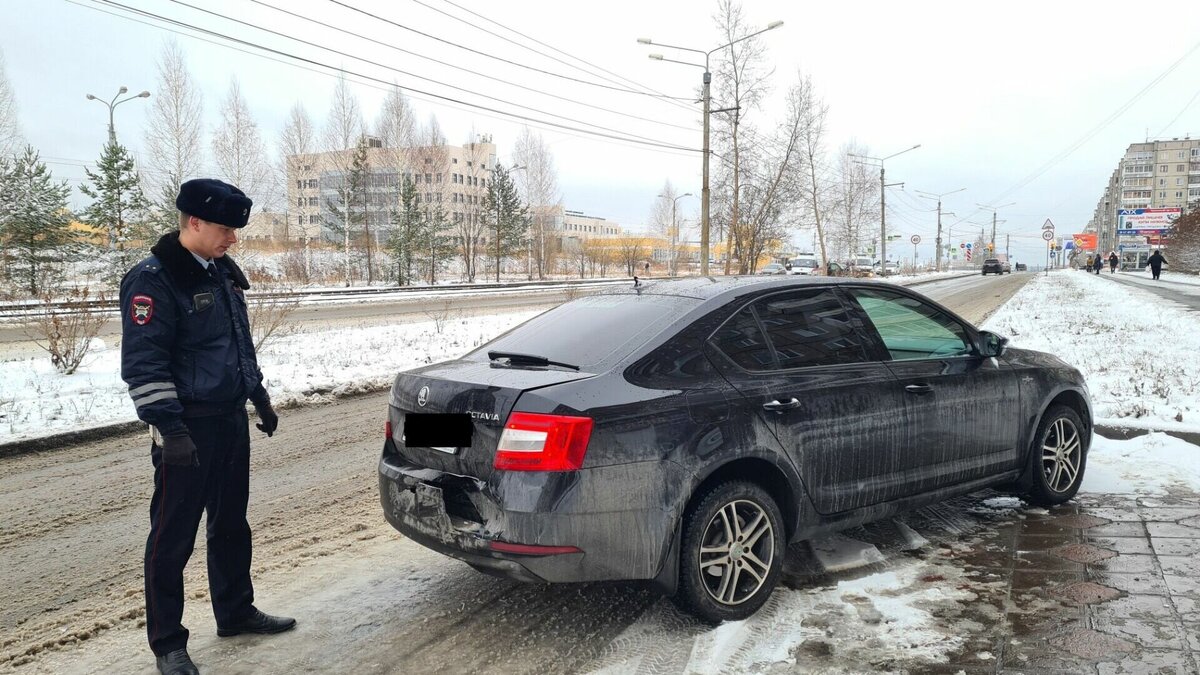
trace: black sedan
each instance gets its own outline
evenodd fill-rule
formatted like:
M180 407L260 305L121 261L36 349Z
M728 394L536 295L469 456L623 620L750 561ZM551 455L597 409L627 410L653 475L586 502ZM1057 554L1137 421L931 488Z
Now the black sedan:
M535 582L651 579L683 607L708 621L744 619L762 605L777 584L787 544L986 487L1004 487L1040 505L1070 500L1081 484L1093 424L1089 396L1080 372L1051 355L1006 347L1006 338L977 329L943 307L904 287L863 280L787 276L661 281L570 301L521 325L461 358L400 373L392 388L383 453L378 466L381 503L386 519L405 536L488 573Z

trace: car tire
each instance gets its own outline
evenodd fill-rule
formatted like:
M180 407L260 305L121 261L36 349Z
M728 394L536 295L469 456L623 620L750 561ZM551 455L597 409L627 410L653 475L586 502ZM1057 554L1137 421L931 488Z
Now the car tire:
M756 612L767 600L777 585L786 551L782 516L774 499L758 484L738 480L719 484L698 495L683 517L680 560L679 585L673 600L684 611L712 624L745 619Z
M1032 484L1027 496L1028 501L1039 506L1051 506L1063 503L1073 498L1078 491L1084 476L1088 448L1090 444L1090 435L1085 435L1085 428L1076 410L1063 405L1053 405L1044 414L1030 449L1029 466Z

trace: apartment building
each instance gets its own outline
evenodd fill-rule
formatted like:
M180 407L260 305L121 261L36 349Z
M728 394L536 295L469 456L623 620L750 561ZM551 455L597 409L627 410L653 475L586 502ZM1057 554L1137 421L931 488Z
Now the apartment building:
M1186 209L1189 203L1200 199L1200 139L1185 137L1131 144L1111 176L1087 229L1097 233L1100 249L1111 250L1126 247L1147 247L1160 241L1133 241L1134 237L1118 235L1119 214L1123 210L1146 209Z
M489 137L459 146L447 145L387 149L378 138L367 137L366 224L372 238L379 242L385 241L392 226L391 216L400 207L400 191L404 178L410 178L416 187L418 203L424 207L439 208L445 215L448 228L465 221L476 222L480 219L488 185L497 162L496 148ZM319 238L329 241L341 241L341 237L331 226L340 223L341 191L354 164L355 149L288 156L287 239Z

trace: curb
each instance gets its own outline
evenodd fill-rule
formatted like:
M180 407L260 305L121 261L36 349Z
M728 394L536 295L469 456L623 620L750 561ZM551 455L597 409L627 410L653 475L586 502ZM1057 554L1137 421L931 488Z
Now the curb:
M139 420L116 423L85 429L54 434L40 437L0 443L0 459L27 454L62 450L77 444L104 440L130 434L146 432L148 425ZM372 388L339 395L330 394L333 401L376 394L388 390L392 385L391 383L377 389ZM319 405L332 401L327 399L310 403L298 403L280 406L277 411L282 411ZM253 410L247 410L252 420L257 418Z
M1107 439L1118 440L1127 440L1153 433L1162 433L1195 445L1200 446L1200 432L1133 428L1098 425L1093 428L1095 433Z

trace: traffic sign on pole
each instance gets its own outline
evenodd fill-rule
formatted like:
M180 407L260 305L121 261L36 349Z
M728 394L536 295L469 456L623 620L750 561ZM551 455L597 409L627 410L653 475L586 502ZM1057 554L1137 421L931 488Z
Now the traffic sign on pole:
M918 235L914 234L910 239L911 243L915 245L919 244L922 238Z
M1051 220L1047 219L1043 225L1041 229L1044 230L1054 230L1054 226Z
M1051 241L1054 237L1054 232L1051 230L1044 230L1042 234L1042 238L1047 241Z

